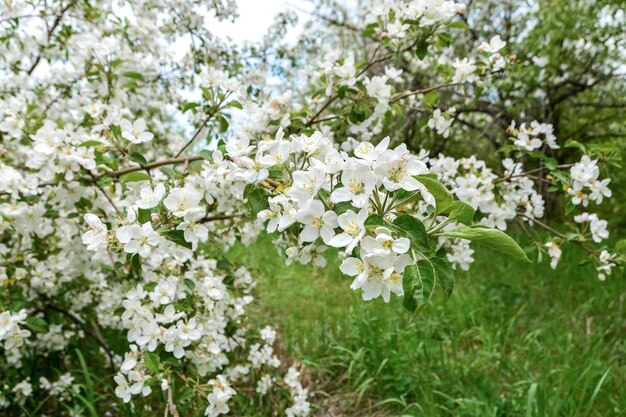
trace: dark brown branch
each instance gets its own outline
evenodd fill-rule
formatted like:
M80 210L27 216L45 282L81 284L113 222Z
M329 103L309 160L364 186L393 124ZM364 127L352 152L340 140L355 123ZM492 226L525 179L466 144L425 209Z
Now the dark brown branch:
M209 114L188 142L179 150L175 156L175 158L178 158L193 142L199 135L209 122L217 113L219 110L219 104L215 111L210 112Z
M232 215L223 215L207 216L201 219L198 223L205 223L213 221L228 220L236 218L242 216L241 214L234 214Z
M70 319L76 324L100 346L106 353L108 357L111 368L113 367L114 363L114 355L112 351L105 342L96 326L92 323L91 329L84 320L78 316L71 312L64 309L63 308L52 303L47 303L46 307L64 315Z
M71 0L66 6L62 8L56 16L51 27L47 30L47 42L50 42L55 30L56 30L66 12L77 3L77 0ZM30 68L26 71L28 75L31 75L39 64L42 58L41 52L39 53Z
M129 173L145 170L146 171L159 167L167 165L184 164L204 159L200 156L189 156L191 157L177 158L170 158L154 162L139 166L130 167L122 169L115 171L108 171L97 175L93 175L93 180L97 181L98 180L104 177L118 178ZM91 180L88 177L87 180Z

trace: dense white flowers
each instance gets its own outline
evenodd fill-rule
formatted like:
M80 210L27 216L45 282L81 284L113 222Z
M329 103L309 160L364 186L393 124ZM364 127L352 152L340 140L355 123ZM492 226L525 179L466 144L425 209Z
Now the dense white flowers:
M509 128L510 133L515 134L514 145L525 151L529 152L543 147L544 145L552 149L559 149L559 146L556 142L556 138L553 133L553 126L549 124L539 123L536 121L532 121L528 127L524 122L517 129L514 121Z
M484 42L480 44L478 48L477 48L479 52L486 52L492 54L498 52L506 46L506 42L502 40L499 35L496 35L491 38L489 42Z
M455 113L455 108L451 108L444 112L439 109L435 109L431 117L428 122L428 127L435 129L438 134L443 136L444 138L448 138L450 134L450 129L454 120L450 115Z
M615 256L606 250L602 250L600 254L599 259L599 265L597 266L598 278L600 281L604 281L611 272L613 268L617 266L615 262Z
M268 81L271 65L240 65L238 51L212 38L200 16L234 17L233 1L195 2L164 0L145 7L127 7L128 3L99 2L97 14L81 2L5 2L0 5L0 36L3 46L0 101L0 227L2 244L0 338L5 351L2 367L9 370L0 397L17 406L41 389L69 404L68 391L79 392L69 370L76 369L69 355L63 355L57 381L24 378L20 365L38 362L42 356L70 352L80 338L93 338L102 365L114 368L115 395L126 404L159 388L167 395L184 387L195 393L208 417L239 412L236 395L267 395L280 389L286 416L303 417L311 413L307 390L300 381L301 366L287 367L274 345L279 337L273 328L255 329L245 315L254 295L254 276L223 254L237 242L248 244L264 229L287 260L324 267L339 252L342 272L351 277L351 287L367 300L405 296L411 301L411 270L437 257L438 267L467 270L475 259L470 241L445 234L458 230L506 230L513 221L525 228L542 227L546 190L538 184L566 190L573 205L586 207L610 197L609 179L600 179L601 157L592 152L577 163L553 163L544 151L560 149L551 125L533 121L511 126L513 152L496 167L472 156L458 159L408 147L389 123L405 114L424 114L422 122L445 139L455 133L470 95L504 73L504 43L498 35L480 44L475 54L455 56L438 48L450 23L466 6L447 0L375 1L361 15L372 35L363 50L328 49L301 69L298 85L275 88ZM603 243L608 237L608 223L575 206L573 243ZM609 251L590 252L601 280L623 260ZM433 82L409 92L411 68L432 69L443 69L415 82ZM565 238L539 247L550 254L552 268L557 264ZM107 344L109 336L127 339L127 351L121 358ZM467 100L464 104L438 103L436 89ZM603 26L624 20L622 15L606 12L600 17ZM176 40L190 36L202 46L181 50ZM173 372L172 360L189 374Z
M475 63L471 59L467 58L459 59L457 58L453 65L455 72L451 82L456 83L470 83L474 82L478 80L478 76L476 73L477 67Z
M330 240L329 245L337 247L345 247L346 252L351 252L360 241L365 234L365 227L364 223L368 216L368 211L364 208L357 213L351 210L338 216L338 224L342 231Z
M158 183L154 189L151 187L145 187L141 189L140 194L140 199L136 203L139 208L144 209L150 209L156 207L160 202L163 198L165 194L165 185Z
M18 348L23 345L25 339L31 335L30 331L21 327L24 326L27 315L25 310L21 310L13 314L8 311L0 312L0 341L4 342L3 346L5 350L9 351L13 349Z
M190 209L198 207L200 202L203 197L202 193L196 190L184 188L176 188L171 190L168 195L163 201L164 206L174 215L178 217L183 217L187 212Z
M120 123L122 137L135 144L138 144L150 141L152 140L154 135L146 130L146 123L143 118L139 118L134 123L126 119L122 119Z
M127 226L120 227L116 232L116 236L120 243L124 244L124 251L128 253L134 254L136 253L143 257L147 257L151 252L160 242L160 236L153 229L149 222L142 225L134 224Z
M572 199L572 203L576 205L582 204L586 208L591 200L598 204L602 203L603 199L612 197L612 193L608 186L610 179L599 180L600 171L596 160L592 160L589 156L584 155L580 161L572 166L570 172L572 180L572 185L566 190Z
M98 249L105 248L107 243L107 228L100 219L96 215L87 213L84 217L85 222L89 225L89 230L82 234L82 242L86 245L87 249L97 251Z
M329 245L329 241L335 237L335 230L338 226L338 217L336 213L332 211L326 211L322 202L317 200L311 200L304 204L302 210L298 213L297 220L305 226L300 235L302 242L315 242L319 236L324 242Z
M308 390L303 388L299 380L301 373L291 366L284 378L284 382L289 388L292 393L293 399L293 404L284 411L288 417L304 417L310 414L310 405L307 400Z
M589 223L589 230L591 234L592 238L596 243L600 243L609 237L609 233L607 229L608 223L606 220L602 220L594 213L590 214L585 212L581 214L574 217L576 223Z

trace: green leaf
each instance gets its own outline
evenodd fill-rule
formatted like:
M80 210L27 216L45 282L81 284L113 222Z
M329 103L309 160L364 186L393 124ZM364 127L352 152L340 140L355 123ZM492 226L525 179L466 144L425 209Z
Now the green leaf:
M188 278L186 278L184 279L184 283L191 291L195 290L196 286L195 282L192 280Z
M430 249L427 233L424 224L412 216L407 214L404 214L397 217L393 222L395 226L403 231L411 241L411 242L418 250L422 249Z
M123 89L135 89L139 88L139 84L138 83L134 81L124 83L121 87Z
M219 269L224 271L228 271L232 269L233 268L233 264L229 261L226 259L221 259L217 261L216 266Z
M171 167L167 167L167 166L162 168L162 172L169 178L172 179L176 179L179 175L176 170L175 170Z
M94 140L88 140L84 142L83 142L78 145L78 147L94 147L102 145L102 142Z
M195 396L195 391L190 387L185 387L184 389L180 391L176 397L176 401L179 402L183 402Z
M32 316L28 316L25 321L27 326L33 331L39 333L48 333L49 329L49 325L48 324L44 319L38 317Z
M464 226L453 230L440 233L440 235L451 237L464 239L479 243L501 252L509 255L526 262L531 262L521 247L509 236L500 230L483 226L476 225L474 226Z
M415 52L416 57L422 60L427 56L428 52L428 48L429 44L426 40L422 40L416 45Z
M151 373L156 374L159 372L160 368L160 359L158 355L153 352L149 352L144 355L144 356L143 360L146 367Z
M441 289L448 298L450 297L453 291L455 283L453 270L450 266L447 261L441 258L434 257L429 259L435 271L437 277L437 281Z
M143 166L146 165L147 165L147 161L144 156L137 152L134 152L129 155L129 156L131 160L138 163Z
M217 118L218 118L220 132L223 133L227 131L229 126L229 124L228 120L224 116L220 114Z
M121 180L124 183L137 182L142 181L151 180L151 177L147 174L143 172L131 172L131 173L124 175Z
M228 107L233 107L241 110L243 109L243 105L238 101L234 100L228 103Z
M252 217L255 219L260 211L265 210L269 205L268 200L269 196L265 190L255 187L252 185L245 188L244 195L250 208Z
M192 109L194 109L200 106L201 106L201 104L196 102L188 102L183 106L182 111L184 113Z
M454 201L450 206L450 207L444 212L448 214L448 218L450 219L469 226L472 224L475 213L475 209L466 203L459 201Z
M437 34L437 35L441 43L446 47L452 44L452 36L450 33L446 32L441 32Z
M349 210L355 210L351 203L347 201L346 202L342 202L334 204L332 210L339 215L344 213L348 211Z
M161 232L161 233L165 238L179 245L187 248L192 250L192 244L184 239L184 232L181 230L169 230Z
M212 151L206 149L199 151L199 154L203 159L208 161L212 161L213 157L212 156Z
M462 21L455 21L448 24L449 29L450 28L463 29L470 29L470 27L466 22Z
M138 208L137 218L139 223L142 224L149 222L150 222L151 218L151 211L147 209Z
M436 202L436 214L441 213L448 209L454 201L454 197L453 196L442 183L433 176L429 175L418 175L414 177L429 191L429 192L434 198Z
M576 148L580 150L584 153L586 153L587 152L585 146L581 143L577 141L572 139L569 139L565 142L564 147L569 148Z
M127 71L129 72L124 72L123 75L127 78L133 79L138 81L145 82L145 77L140 73L132 71Z
M558 162L556 159L552 158L546 158L544 161L545 166L550 170L554 170L558 166Z
M619 253L626 254L626 239L621 239L623 240L620 240L615 244L614 251Z
M385 221L381 216L377 215L371 215L365 220L364 224L366 228L377 227L383 226L384 227L388 227L388 222Z
M141 271L142 265L141 256L137 254L133 254L130 259L131 270L135 276L140 277L141 275Z
M406 266L403 276L403 288L404 292L403 305L407 310L414 312L423 307L431 298L435 285L435 272L431 263L427 260L422 259L418 261L413 265Z
M363 31L363 36L365 37L369 37L375 34L378 26L378 23L372 23L368 25L367 25Z
M438 91L432 91L424 95L423 102L424 100L424 105L428 107L432 107L436 102L439 96L439 95Z

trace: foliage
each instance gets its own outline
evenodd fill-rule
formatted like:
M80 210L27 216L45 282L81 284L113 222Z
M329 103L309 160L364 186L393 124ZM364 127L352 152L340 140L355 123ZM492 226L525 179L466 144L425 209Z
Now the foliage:
M258 293L263 302L255 307L256 317L269 317L283 332L286 349L306 363L321 394L312 402L320 404L321 411L331 410L335 415L412 416L485 416L516 415L542 417L558 415L622 415L626 409L626 398L620 389L623 372L624 339L623 274L601 286L587 278L594 273L590 265L578 265L584 251L575 248L567 252L557 272L545 264L529 268L525 263L481 248L477 250L476 262L471 271L458 274L456 294L445 303L439 298L425 308L415 320L388 307L400 308L400 301L362 303L359 297L341 286L343 279L330 268L321 269L298 265L285 268L268 245L269 239L261 238L252 251L238 245L228 254L229 258L242 260L260 275ZM521 235L515 237L523 242L527 240Z

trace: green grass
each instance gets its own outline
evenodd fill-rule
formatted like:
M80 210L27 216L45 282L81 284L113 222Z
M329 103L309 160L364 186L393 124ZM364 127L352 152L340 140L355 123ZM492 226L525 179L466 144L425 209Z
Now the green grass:
M378 415L455 416L626 416L626 391L623 387L626 373L626 323L624 315L624 277L615 274L606 282L598 282L590 266L578 266L584 255L570 248L558 271L552 271L547 264L529 265L486 251L477 251L477 261L470 272L457 274L457 288L449 301L438 298L412 321L396 296L388 305L379 300L363 303L359 294L349 289L350 279L339 274L336 262L323 269L297 265L286 267L266 236L251 248L237 247L228 256L252 268L256 276L259 297L254 315L260 323L270 322L279 329L288 354L307 365L320 415L355 416Z

